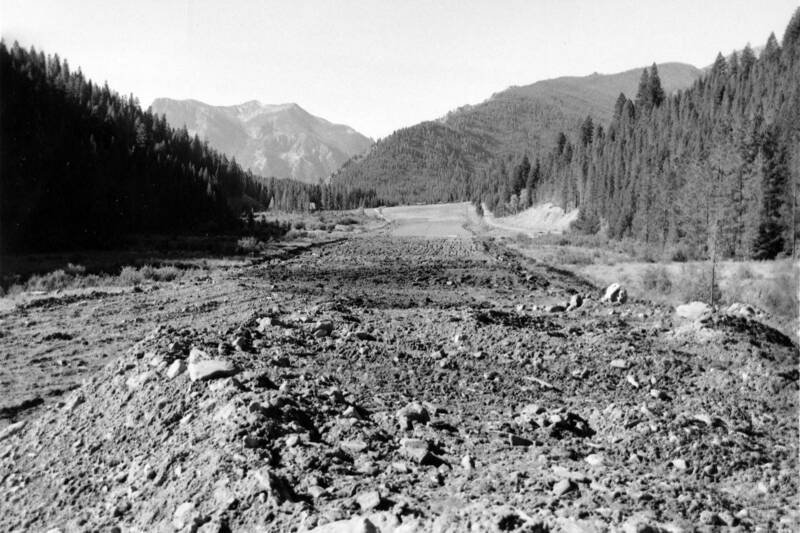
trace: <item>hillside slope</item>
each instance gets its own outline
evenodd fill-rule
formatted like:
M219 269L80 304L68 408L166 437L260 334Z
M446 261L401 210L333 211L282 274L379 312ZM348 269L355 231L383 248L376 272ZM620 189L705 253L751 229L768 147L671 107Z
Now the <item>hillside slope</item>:
M609 121L614 104L620 93L635 94L642 69L634 69L616 74L557 78L519 87L512 87L494 95L481 104L461 107L434 123L426 122L397 131L381 141L364 157L353 160L334 176L334 182L359 187L376 187L382 196L400 202L436 202L471 198L469 180L476 177L475 170L494 156L527 152L538 152L552 147L558 132L572 130L589 114L602 123ZM659 64L664 89L669 92L688 87L701 75L702 71L690 65L678 63ZM455 176L461 180L457 183L452 183Z
M177 128L185 126L190 134L207 140L212 147L237 160L245 168L259 175L295 179L309 183L317 183L320 178L326 178L352 156L364 153L372 144L371 140L347 126L335 124L311 114L296 104L267 105L254 100L234 106L214 106L195 100L176 100L158 97L151 106L153 113L164 114L171 125Z
M491 135L507 153L518 153L549 148L555 143L556 135L566 127L577 126L587 115L591 115L596 123L604 124L611 120L614 103L621 92L631 97L635 94L643 69L635 68L624 72L606 75L597 73L581 77L562 77L538 82L526 86L512 87L494 95L483 103L473 106L465 106L447 115L444 120L445 124L459 131L478 132ZM702 74L701 70L688 64L676 63L666 63L657 66L666 94L689 87Z

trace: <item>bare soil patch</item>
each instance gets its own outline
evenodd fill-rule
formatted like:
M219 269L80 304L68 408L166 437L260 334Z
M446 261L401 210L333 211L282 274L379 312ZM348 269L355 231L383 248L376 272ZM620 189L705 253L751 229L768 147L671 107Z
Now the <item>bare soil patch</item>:
M385 231L352 237L170 287L85 300L57 300L8 314L2 327L6 366L18 365L14 377L36 375L30 382L49 387L58 366L55 361L30 362L58 350L96 366L81 374L86 383L59 401L50 401L0 430L0 485L5 496L0 522L2 530L245 531L524 531L685 530L719 527L792 531L797 528L798 452L798 349L789 338L760 323L717 313L697 324L676 317L670 307L632 298L617 306L599 302L602 291L571 273L530 260L496 242L477 238L444 239L395 236L391 225ZM195 381L199 361L220 370ZM580 307L564 310L575 295L582 295Z

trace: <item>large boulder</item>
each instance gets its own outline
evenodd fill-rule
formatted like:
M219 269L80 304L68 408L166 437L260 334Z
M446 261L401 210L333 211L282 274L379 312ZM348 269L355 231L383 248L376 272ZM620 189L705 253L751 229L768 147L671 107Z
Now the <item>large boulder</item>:
M613 283L608 286L602 298L601 297L601 302L607 302L611 303L620 304L627 302L627 293L626 289L622 287L619 283Z
M713 312L713 308L708 304L704 302L696 301L676 306L676 315L687 320L698 321L704 320L710 317Z

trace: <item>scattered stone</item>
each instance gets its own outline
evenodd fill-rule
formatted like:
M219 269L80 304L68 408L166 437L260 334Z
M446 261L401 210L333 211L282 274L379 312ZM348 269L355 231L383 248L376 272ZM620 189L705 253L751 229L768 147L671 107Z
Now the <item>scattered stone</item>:
M167 370L166 375L168 379L174 379L185 371L186 366L183 360L178 359L171 364Z
M604 461L604 456L601 454L589 454L584 458L585 462L592 466L598 467L603 465Z
M609 364L611 367L621 369L625 369L629 368L629 363L624 359L619 358L612 360Z
M723 525L722 521L717 514L713 512L708 510L703 510L700 514L699 520L701 525L712 526L716 526Z
M400 425L401 429L411 429L414 422L426 423L430 420L430 416L426 408L419 402L412 402L397 411L396 416Z
M546 308L549 313L558 313L566 311L566 307L557 303Z
M688 466L685 460L678 458L680 459L675 459L671 461L672 466L676 469L681 471L685 470L689 467Z
M278 321L272 317L263 317L257 320L257 324L258 324L257 328L259 332L263 333L267 331L270 327L278 325Z
M345 440L340 443L340 448L345 451L351 454L355 454L360 453L364 451L368 448L368 444L362 440Z
M406 457L413 460L417 463L421 464L431 461L428 442L426 440L417 438L405 438L401 440L401 453Z
M328 321L321 321L317 322L312 332L315 338L322 338L330 336L333 330L333 323Z
M239 371L231 361L225 360L212 359L194 362L190 362L188 366L188 371L191 381L201 381L229 377L234 375Z
M464 469L468 471L474 469L475 467L475 461L473 457L468 454L463 456L461 460L461 464Z
M694 420L699 421L703 423L707 426L709 427L713 425L713 421L711 417L709 415L705 414L695 414L693 417Z
M235 338L232 344L236 350L240 351L245 352L249 351L252 347L252 341L250 338L243 335L240 335Z
M382 498L380 492L376 490L369 490L371 491L364 492L360 494L355 498L360 507L362 511L369 511L378 508L382 502Z
M568 479L561 479L555 483L552 489L552 494L557 498L558 498L575 489L576 485L572 481Z
M326 489L317 485L313 485L308 488L308 493L311 497L315 499L319 499L324 497L328 495L328 493Z
M569 303L567 307L567 311L571 311L576 309L582 306L583 302L583 297L579 294L573 294L570 299Z
M629 373L626 377L627 381L635 388L638 389L640 386L639 382L630 374Z
M650 396L654 398L655 399L662 400L664 401L669 400L669 396L663 391L659 389L651 389L650 392Z
M738 520L733 514L728 511L723 511L717 515L724 525L730 527L734 527L738 524Z
M261 488L265 490L270 498L275 500L279 504L288 501L292 502L296 501L296 496L292 488L285 478L269 470L254 471L254 476Z

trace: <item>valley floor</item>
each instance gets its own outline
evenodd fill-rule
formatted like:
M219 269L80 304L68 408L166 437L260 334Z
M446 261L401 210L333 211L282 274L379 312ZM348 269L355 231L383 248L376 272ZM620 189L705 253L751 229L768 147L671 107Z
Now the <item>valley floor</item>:
M570 273L530 259L496 242L471 233L470 213L448 215L443 226L421 208L383 209L387 227L234 268L137 292L55 298L5 313L2 325L5 372L0 393L23 397L39 388L53 393L40 409L15 413L0 430L0 530L119 531L516 531L688 531L728 526L747 531L798 530L798 348L789 338L758 322L716 313L700 323L677 318L671 307L638 300L612 305L599 301L603 291ZM75 383L78 375L84 383L63 397L53 382ZM567 311L565 303L581 294L582 305Z

